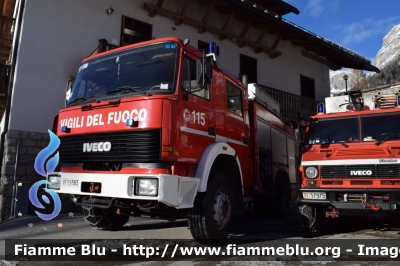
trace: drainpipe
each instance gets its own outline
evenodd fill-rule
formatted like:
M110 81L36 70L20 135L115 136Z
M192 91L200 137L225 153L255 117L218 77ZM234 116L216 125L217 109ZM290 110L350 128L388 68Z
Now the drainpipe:
M19 46L19 42L21 31L22 24L25 5L25 0L21 0L20 5L18 19L18 24L17 33L15 37L15 41L12 53L13 55L11 70L9 76L8 92L7 94L6 107L4 115L5 115L5 121L4 128L1 134L0 149L1 160L0 161L0 170L2 169L4 157L4 148L5 136L8 131L11 105L12 94L14 85L14 78L17 59Z

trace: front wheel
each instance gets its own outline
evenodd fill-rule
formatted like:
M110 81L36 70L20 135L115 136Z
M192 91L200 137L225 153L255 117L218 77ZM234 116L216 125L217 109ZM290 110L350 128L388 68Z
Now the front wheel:
M304 233L308 234L319 235L321 234L323 228L324 214L322 206L306 205L300 205L299 207L300 219L300 223L303 229Z
M100 230L114 231L119 229L129 220L129 216L125 216L116 214L115 208L107 209L91 207L82 207L83 209L85 221L92 225L94 227Z
M217 244L222 242L226 239L233 216L232 208L233 206L233 194L229 178L224 173L218 173L211 178L208 183L206 193L198 193L195 200L193 208L189 210L188 221L191 233L193 237L197 242L205 244Z

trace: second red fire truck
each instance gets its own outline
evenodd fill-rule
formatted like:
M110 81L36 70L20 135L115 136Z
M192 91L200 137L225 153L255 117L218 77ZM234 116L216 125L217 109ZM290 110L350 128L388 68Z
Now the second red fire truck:
M302 120L302 137L304 144L300 169L301 175L301 186L299 190L299 208L301 219L301 223L306 230L312 233L321 233L323 228L323 221L325 217L335 218L341 216L364 216L381 217L398 213L400 199L400 91L396 90L387 95L378 94L365 100L370 105L365 105L361 93L357 101L347 96L333 100L328 104L338 110L340 105L348 108L346 112L324 113L323 105L319 106L319 114L311 117L310 121Z
M242 82L221 67L213 50L207 55L191 46L188 41L182 41L176 38L163 38L123 47L92 56L83 61L68 99L67 105L54 119L53 130L60 139L60 171L48 176L49 188L59 193L71 194L72 200L83 207L86 221L98 229L115 230L123 226L131 216L139 216L143 214L170 220L187 217L193 238L206 244L215 239L226 239L233 215L242 214L246 203L253 202L258 212L284 217L288 214L292 191L296 183L296 150L294 130L279 114L278 110L268 105L268 98L260 88L254 86L249 100L247 88Z

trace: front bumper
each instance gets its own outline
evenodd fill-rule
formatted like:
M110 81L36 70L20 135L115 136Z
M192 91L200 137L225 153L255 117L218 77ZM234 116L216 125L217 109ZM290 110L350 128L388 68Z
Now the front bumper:
M396 212L400 207L400 190L396 189L334 189L312 188L303 188L298 190L298 204L321 205L328 205L332 206L339 211L340 215L346 215L351 216L356 215L379 216L388 214L390 212ZM326 199L311 199L303 198L303 192L326 192ZM371 208L371 205L380 207L378 211Z
M58 173L53 173L48 177L59 176L61 184L59 190L53 189L57 193L92 196L98 198L112 198L136 200L151 200L159 202L178 209L192 208L195 196L196 196L199 183L199 178L189 177L184 177L175 175L161 174L153 175L155 174L110 174L88 173L82 173L60 172ZM157 195L149 196L138 195L135 191L135 184L138 179L158 179ZM93 193L88 191L87 185L93 183L101 188Z

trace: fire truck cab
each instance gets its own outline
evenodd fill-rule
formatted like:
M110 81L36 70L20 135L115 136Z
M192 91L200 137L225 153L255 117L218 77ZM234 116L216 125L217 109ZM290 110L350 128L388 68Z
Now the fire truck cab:
M213 240L226 238L234 214L243 214L244 203L256 201L258 211L284 217L288 213L292 190L296 182L294 129L275 111L269 111L266 105L258 100L260 93L254 93L249 101L246 85L221 67L211 45L211 52L207 54L190 46L189 42L173 38L162 38L115 49L87 58L83 61L74 84L70 90L66 108L60 111L53 124L53 130L60 139L60 171L48 176L49 188L59 193L71 194L72 200L83 207L86 221L94 227L104 230L116 230L123 226L131 216L147 215L169 220L188 218L190 230L195 240L206 243Z
M320 103L318 113L307 121L305 119L300 127L300 133L302 141L302 156L300 168L300 184L298 201L301 225L309 232L319 234L322 230L322 222L325 217L354 216L368 216L381 217L398 212L400 201L400 109L399 94L397 90L390 95L375 94L364 101L362 95L355 99L348 96L340 96L327 99L327 106L344 106L348 110L344 112L333 112L327 109L324 114L324 105ZM369 102L368 107L364 102Z

